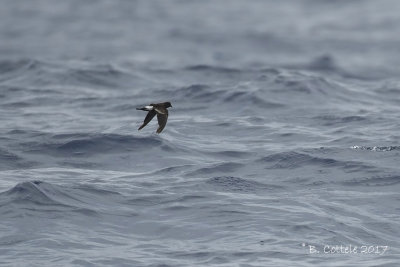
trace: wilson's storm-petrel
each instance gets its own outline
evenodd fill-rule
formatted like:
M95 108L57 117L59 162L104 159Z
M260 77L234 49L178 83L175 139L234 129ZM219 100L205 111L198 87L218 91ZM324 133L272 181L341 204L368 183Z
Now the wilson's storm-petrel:
M139 110L148 111L143 123L139 128L138 130L140 130L146 126L154 117L156 114L157 116L159 126L156 132L161 133L165 126L167 122L168 116L168 112L167 108L172 107L171 103L169 102L164 102L162 103L152 104L136 109Z

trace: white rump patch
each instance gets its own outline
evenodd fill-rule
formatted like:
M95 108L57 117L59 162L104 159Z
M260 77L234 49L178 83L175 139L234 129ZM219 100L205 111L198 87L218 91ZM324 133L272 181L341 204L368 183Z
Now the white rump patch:
M145 106L145 109L149 110L153 110L153 106Z

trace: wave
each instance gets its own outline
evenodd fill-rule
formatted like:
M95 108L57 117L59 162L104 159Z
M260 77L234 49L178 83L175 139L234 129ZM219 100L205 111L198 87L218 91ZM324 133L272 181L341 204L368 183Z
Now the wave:
M282 187L275 185L269 185L248 179L238 177L230 176L217 176L219 177L214 177L206 180L206 184L214 186L212 188L228 192L252 193L260 191L271 190L275 190Z
M17 155L6 150L0 148L0 160L1 162L8 161L17 161L21 159L22 158Z
M186 173L185 176L190 177L198 175L208 175L214 173L227 173L236 171L240 168L244 166L245 166L245 164L232 162L223 162L225 163L221 163L215 164L209 167L204 167L197 169L197 170Z
M173 95L183 103L190 103L190 110L199 106L203 108L212 109L217 108L224 104L232 105L236 105L236 110L240 110L247 107L253 108L260 108L264 109L279 108L285 107L285 104L277 101L273 101L267 98L261 90L251 90L248 88L215 88L214 86L206 84L194 84L174 90ZM168 90L159 90L157 94L167 94ZM206 103L217 103L220 105L209 106L211 105L203 105Z
M65 81L65 77L63 78L61 74L66 72L67 69L62 65L42 60L31 59L27 58L27 59L0 61L0 82L5 82L9 86L13 86L15 90L15 88L21 88L25 90L28 90L33 87L34 88L47 87L51 84L55 84L57 85Z
M332 55L327 54L316 57L314 60L312 60L308 67L310 68L308 69L319 71L327 71L338 72L342 72L338 66L335 59Z
M385 176L376 176L370 177L364 178L366 177L360 178L354 178L350 180L342 182L343 185L348 186L373 186L371 187L380 186L391 186L395 185L400 184L400 176L398 175L387 175Z
M190 71L190 75L195 76L198 83L189 83L185 86L166 89L162 88L151 90L151 97L158 94L161 99L173 96L173 100L180 103L180 107L184 109L210 109L210 103L218 104L211 107L211 109L226 105L235 105L238 112L248 112L254 109L283 109L292 104L288 99L288 95L296 101L308 102L318 100L314 104L320 103L326 105L325 101L318 101L330 96L330 103L334 97L337 101L354 101L353 93L340 83L322 76L317 73L310 73L290 70L270 69L251 69L241 70L233 68L207 65L195 65L184 68L184 71ZM39 97L33 102L18 101L9 103L10 107L17 107L22 108L54 101L59 101L62 97L58 96L50 97L52 92L57 93L62 93L71 86L80 88L84 91L91 87L102 88L117 88L121 89L142 88L132 92L138 99L148 95L150 81L145 76L125 70L110 64L69 63L67 66L38 60L24 60L20 61L0 61L0 81L11 77L20 77L8 85L16 89L29 90ZM94 105L103 105L108 92L97 93L85 94L73 99L75 104L85 104L99 100L103 101ZM133 109L133 105L120 99L117 103L111 104L111 111L123 111ZM219 75L223 73L233 77L225 77L228 81L221 84L204 82L210 80L206 77L212 74ZM175 75L183 75L181 70L175 70Z
M400 146L362 146L355 145L350 147L350 148L356 150L366 150L380 152L385 152L389 151L400 150Z
M227 67L223 66L203 65L191 65L193 66L188 66L183 69L185 70L194 71L198 72L199 71L205 72L204 71L208 72L219 73L240 73L241 71L241 70L234 68Z
M237 158L241 159L246 158L252 154L252 152L245 151L227 150L219 150L221 151L204 152L210 155L221 157L236 158ZM224 126L226 125L222 125L220 126Z
M5 74L28 69L36 69L40 66L42 65L46 65L44 61L35 60L31 59L21 59L19 60L1 60L0 63L0 74Z
M309 100L323 97L324 99L328 96L331 102L334 99L343 100L341 101L348 99L352 92L341 84L337 82L322 76L316 73L310 74L311 73L301 72L286 71L281 73L274 78L273 84L275 88L271 91L277 94L283 94L287 95L289 93L291 97L295 97L299 98L303 100ZM326 105L325 100L322 104ZM355 101L350 98L349 100Z
M56 92L61 86L79 86L89 88L94 86L98 87L127 88L134 86L143 85L143 78L110 64L89 63L77 62L68 62L68 64L64 64L49 62L43 60L29 59L23 59L21 60L14 60L0 61L0 82L8 81L8 85L13 86L18 88L18 86L27 90L31 88L39 90L50 88L52 92Z
M2 170L9 169L22 168L26 168L34 166L36 163L32 161L28 161L23 158L20 156L5 149L1 148L0 149L0 169Z
M56 156L64 156L69 155L84 156L101 153L113 153L128 152L145 149L154 148L159 148L173 150L178 149L171 144L155 135L143 137L129 135L111 134L100 134L72 133L70 134L60 134L49 136L45 138L46 142L42 142L34 141L21 144L23 146L25 151L32 153L39 153L50 154Z
M257 162L261 162L267 165L266 168L269 169L292 169L299 168L307 166L315 166L327 168L330 167L334 167L342 169L346 172L351 172L371 170L369 171L375 170L374 166L369 165L362 162L354 161L347 161L321 157L316 156L312 156L306 153L302 153L291 151L287 152L276 153L257 160Z
M9 81L15 79L13 78L18 78L18 80L23 80L24 76L26 76L26 73L31 73L38 74L37 71L38 69L41 65L45 65L45 63L41 63L40 61L28 59L23 59L19 60L4 60L0 61L0 81L2 84L6 82L9 83ZM21 88L15 88L17 90Z
M396 80L389 80L387 81L386 81L378 87L374 89L375 92L381 95L384 95L389 96L392 101L397 101L398 103L398 97L400 93L400 81Z
M312 118L314 119L322 122L324 126L330 126L340 124L354 123L361 122L359 123L364 123L369 120L371 119L369 117L363 116L354 115L352 116L342 116L330 114L328 115L319 115Z
M101 86L108 87L123 87L130 82L130 86L134 85L140 79L136 76L123 71L117 68L110 64L98 64L96 65L92 65L85 68L81 67L74 68L70 68L65 74L69 79L73 79L74 82L78 82L84 84Z
M203 67L191 68L192 72L198 71L195 80L199 83L189 83L185 86L174 88L164 88L156 90L156 94L161 95L173 95L175 101L179 101L184 109L189 102L191 108L201 107L213 110L225 107L227 105L236 107L230 109L234 112L238 110L250 111L253 109L289 109L290 106L312 102L313 106L328 105L335 105L335 109L340 104L346 104L350 103L354 106L354 101L358 101L363 104L367 102L376 101L366 90L361 90L355 91L352 87L337 80L315 72L290 70L286 69L262 69L242 71L234 70L223 70L215 69L210 66L201 66ZM232 77L228 78L224 77L225 81L220 84L207 81L212 80L203 72L206 70L212 70L216 72L229 72Z
M38 212L78 212L89 216L93 216L103 212L109 212L116 203L115 202L122 196L118 193L86 186L80 186L72 188L56 185L41 181L37 180L19 183L8 191L0 193L0 213L4 215L15 216L19 216L22 214L34 215Z
M13 150L0 149L0 160L3 156L3 160L0 163L0 170L20 168L61 166L85 169L103 169L111 167L114 169L124 169L139 165L148 157L152 158L156 155L172 155L177 158L185 159L185 156L199 150L177 140L155 134L138 135L105 133L63 133L55 134L39 131L34 131L18 129L6 132L10 136L9 147Z

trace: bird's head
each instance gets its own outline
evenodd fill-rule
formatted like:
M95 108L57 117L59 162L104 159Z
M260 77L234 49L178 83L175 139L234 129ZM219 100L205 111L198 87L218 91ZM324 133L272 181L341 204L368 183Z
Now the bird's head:
M172 106L170 102L169 102L165 102L163 103L165 108L173 107Z

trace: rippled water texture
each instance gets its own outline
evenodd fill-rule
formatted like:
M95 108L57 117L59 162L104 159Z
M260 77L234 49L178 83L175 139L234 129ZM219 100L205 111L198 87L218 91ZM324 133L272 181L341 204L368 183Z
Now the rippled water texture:
M400 82L399 77L400 1L375 1L107 1L13 1L2 1L0 15L0 266L15 266L397 266L400 261L400 209L399 125ZM156 134L157 120L153 121L141 131L137 131L146 114L137 106L162 101L172 101L168 123L162 134ZM357 253L331 252L334 246L357 247ZM373 246L369 253L362 253L361 246Z

